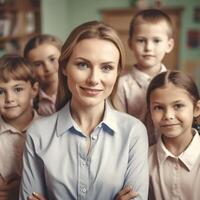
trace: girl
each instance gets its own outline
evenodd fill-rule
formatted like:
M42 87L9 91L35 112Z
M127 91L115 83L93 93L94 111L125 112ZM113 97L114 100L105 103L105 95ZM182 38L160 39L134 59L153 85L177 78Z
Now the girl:
M198 117L200 113L200 97L196 85L190 77L178 71L168 71L156 76L151 82L147 92L147 103L149 111L150 111L153 123L158 134L158 142L150 148L149 153L150 181L150 186L149 199L155 200L177 199L186 200L190 199L195 200L199 200L200 194L199 186L200 184L200 137L196 129L192 128L194 118Z
M117 34L111 27L96 21L92 21L83 24L74 29L63 46L61 53L59 69L59 84L57 98L57 107L59 111L48 117L42 119L35 123L29 130L29 134L27 138L26 149L24 153L24 165L21 189L20 200L26 200L29 195L36 191L49 200L62 199L74 200L81 199L110 200L114 199L119 191L126 186L132 186L133 190L138 193L137 199L143 200L147 199L149 177L148 172L148 160L147 156L148 148L148 141L145 126L137 119L129 115L114 110L107 101L113 90L116 85L118 76L124 65L124 54L122 42Z
M25 47L24 51L24 55L32 64L33 62L34 69L40 85L40 89L38 99L36 103L36 107L39 114L43 116L49 115L55 112L55 102L57 93L58 81L58 60L60 55L61 45L61 41L52 35L42 34L43 35L38 35L29 40Z
M22 170L22 156L25 144L26 132L32 121L38 118L37 112L32 108L32 102L35 97L38 93L38 83L33 72L31 64L21 57L13 55L5 55L0 58L0 200L18 200L20 182Z

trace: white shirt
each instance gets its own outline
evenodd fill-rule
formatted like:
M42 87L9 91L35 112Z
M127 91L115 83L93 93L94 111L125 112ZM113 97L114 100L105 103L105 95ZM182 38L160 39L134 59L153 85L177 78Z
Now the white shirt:
M159 137L158 143L150 147L149 154L149 160L150 180L150 184L149 199L152 200L200 200L200 136L195 129L195 134L191 142L185 151L178 156L174 156L172 153L167 150L162 141Z
M121 113L113 109L107 103L105 109L105 113L102 121L94 130L89 137L84 134L73 119L70 112L69 102L64 108L50 116L42 119L33 124L28 131L25 154L24 152L24 167L22 180L20 200L24 200L34 191L38 192L45 196L48 200L110 200L114 199L116 195L124 186L130 185L140 194L134 200L147 200L149 180L148 167L148 141L145 126L137 119L125 113ZM86 152L86 145L89 138L91 142L90 152Z

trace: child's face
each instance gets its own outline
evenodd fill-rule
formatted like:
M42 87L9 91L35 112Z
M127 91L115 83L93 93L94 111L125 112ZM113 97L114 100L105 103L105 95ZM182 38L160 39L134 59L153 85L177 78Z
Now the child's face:
M150 110L153 123L158 133L163 135L163 138L173 139L178 138L183 138L190 137L192 133L191 129L193 121L193 117L199 116L200 112L200 105L199 101L195 107L190 96L186 90L176 86L172 83L168 83L167 85L161 88L156 89L151 93L150 100Z
M8 123L13 121L18 118L23 118L33 110L32 106L32 102L33 100L36 96L38 92L38 85L36 82L33 87L30 82L28 82L21 80L11 80L8 82L4 82L0 81L0 113L4 120L8 122Z
M42 44L37 47L31 50L28 55L28 58L34 65L35 72L38 79L42 88L45 90L45 87L53 85L58 82L58 60L60 55L60 51L54 46L50 44Z
M169 28L166 22L165 21L161 21L156 23L150 23L143 20L139 20L142 21L136 25L134 33L131 41L129 41L129 45L132 50L133 50L138 66L142 70L148 69L153 67L157 67L158 71L160 68L160 66L163 59L166 53L168 53L172 50L173 46L173 39L169 39L168 36Z
M79 105L79 109L80 105L87 106L94 106L103 105L105 100L111 93L116 82L118 74L119 52L116 46L111 42L105 40L97 39L86 39L81 41L74 47L73 52L63 72L67 78L68 82L68 86L72 94L72 104Z

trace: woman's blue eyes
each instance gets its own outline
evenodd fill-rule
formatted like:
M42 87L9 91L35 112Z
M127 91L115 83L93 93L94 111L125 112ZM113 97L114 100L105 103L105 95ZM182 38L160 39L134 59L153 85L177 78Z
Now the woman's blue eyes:
M84 69L88 68L88 65L86 63L82 62L81 62L76 65L80 68L78 69Z
M90 66L90 65L86 63L82 62L81 62L77 64L78 68L82 70L84 70L91 67ZM102 71L106 73L112 70L114 68L110 65L102 65L101 68Z

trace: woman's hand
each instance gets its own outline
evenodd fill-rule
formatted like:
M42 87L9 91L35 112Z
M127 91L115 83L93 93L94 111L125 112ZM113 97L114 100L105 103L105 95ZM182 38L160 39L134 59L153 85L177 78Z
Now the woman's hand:
M130 200L138 196L138 195L139 194L134 191L133 190L131 186L127 186L121 190L117 195L115 200Z
M35 192L33 192L32 195L31 195L26 199L29 200L46 200L43 196Z

